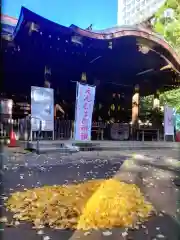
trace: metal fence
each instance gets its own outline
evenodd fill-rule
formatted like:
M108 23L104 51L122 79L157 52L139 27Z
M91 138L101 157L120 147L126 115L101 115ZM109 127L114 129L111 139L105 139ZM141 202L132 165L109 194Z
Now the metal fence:
M8 119L2 122L0 126L0 137L5 139L9 139L11 130L15 132L17 140L24 140L24 141L29 139L32 137L32 141L37 139L37 132L32 132L32 136L31 135L31 124L29 120L19 119L15 120L11 119L12 120ZM74 131L74 121L72 120L55 120L54 125L54 133L50 132L44 131L41 132L40 139L45 140L50 140L55 139L53 140L69 139L73 137ZM95 138L103 140L104 136L104 129L106 128L106 124L102 122L93 122L92 125L92 133L96 134Z
M36 141L40 136L40 140L66 140L70 139L74 137L74 120L55 120L54 125L54 132L50 132L42 131L39 137L37 132L32 132L31 136L31 120L17 119L19 120L5 120L1 123L0 130L0 137L5 139L9 139L11 130L15 132L17 140L27 141L31 139ZM137 140L136 134L132 139L131 128L130 124L122 123L114 123L108 124L104 122L92 122L91 136L92 140L129 140L129 139L133 140ZM149 135L148 139L151 140L156 139L157 137L155 133L151 133L151 131L148 131ZM163 137L163 131L160 131L160 139L164 138ZM141 135L139 140L144 140Z

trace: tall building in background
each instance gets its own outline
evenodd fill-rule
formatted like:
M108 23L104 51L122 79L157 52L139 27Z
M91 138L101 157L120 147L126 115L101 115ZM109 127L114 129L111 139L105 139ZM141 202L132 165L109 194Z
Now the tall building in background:
M133 25L141 23L152 17L155 12L164 4L166 0L122 0L118 0L118 13L117 17L118 17L117 21L118 25Z

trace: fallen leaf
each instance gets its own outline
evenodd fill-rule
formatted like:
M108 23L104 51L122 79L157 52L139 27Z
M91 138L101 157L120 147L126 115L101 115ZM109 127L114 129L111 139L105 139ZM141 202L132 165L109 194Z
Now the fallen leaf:
M108 231L106 231L104 232L101 233L105 236L109 236L112 235L112 232Z

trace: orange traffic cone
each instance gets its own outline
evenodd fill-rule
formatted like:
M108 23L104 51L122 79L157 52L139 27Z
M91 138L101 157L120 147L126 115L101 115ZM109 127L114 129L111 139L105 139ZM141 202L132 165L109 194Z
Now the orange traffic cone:
M9 147L17 147L16 140L15 132L12 130L11 129L10 136L10 142L8 146Z

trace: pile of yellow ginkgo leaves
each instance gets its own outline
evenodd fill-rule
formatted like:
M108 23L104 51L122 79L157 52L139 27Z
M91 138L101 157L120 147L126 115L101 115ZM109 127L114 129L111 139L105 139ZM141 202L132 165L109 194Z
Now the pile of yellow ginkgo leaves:
M32 222L35 228L43 228L44 226L48 226L52 228L61 229L69 228L86 230L89 229L108 228L117 227L132 227L144 222L154 211L152 204L146 201L139 188L133 184L129 184L113 179L106 180L102 179L100 180L93 180L78 184L54 186L47 186L14 193L10 196L6 203L7 209L14 213L13 218L17 221L25 221Z

